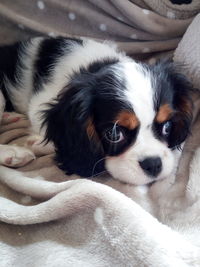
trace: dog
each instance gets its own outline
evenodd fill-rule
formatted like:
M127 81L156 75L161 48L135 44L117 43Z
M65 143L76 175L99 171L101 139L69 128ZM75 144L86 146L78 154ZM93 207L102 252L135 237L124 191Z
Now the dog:
M39 37L7 46L0 47L0 73L1 89L6 101L6 110L26 114L30 120L32 132L41 136L46 142L53 143L55 150L55 159L59 167L68 175L76 174L82 177L91 177L106 171L113 177L123 182L138 185L148 184L167 177L175 171L178 163L181 146L190 132L193 106L190 96L191 85L172 62L159 62L154 65L150 65L139 63L118 50L114 43L106 42L102 43L87 39L78 39L58 37L54 38Z

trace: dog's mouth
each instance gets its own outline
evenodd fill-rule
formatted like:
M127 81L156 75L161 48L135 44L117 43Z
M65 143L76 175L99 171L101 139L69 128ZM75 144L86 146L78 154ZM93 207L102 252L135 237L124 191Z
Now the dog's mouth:
M149 187L149 188L158 181L156 180L155 180L151 182L146 185Z

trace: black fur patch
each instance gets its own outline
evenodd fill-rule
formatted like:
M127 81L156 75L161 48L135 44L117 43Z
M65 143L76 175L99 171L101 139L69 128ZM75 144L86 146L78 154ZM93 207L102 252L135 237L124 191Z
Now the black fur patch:
M60 58L70 52L70 48L72 43L76 43L82 45L82 40L70 38L56 37L58 38L52 38L44 39L41 43L38 51L37 58L34 63L34 67L33 82L34 92L38 92L41 88L41 86L42 82L46 83L47 81L51 80L51 75L54 69L55 64L58 62L59 58Z
M27 42L22 42L24 43L18 43L12 45L2 46L0 48L0 86L3 94L6 100L6 110L9 111L13 111L13 107L11 102L8 96L4 83L4 79L7 78L12 84L16 84L20 75L19 70L17 74L16 72L17 70L17 66L21 64L19 55L22 48L22 44L23 44L23 47L26 47Z

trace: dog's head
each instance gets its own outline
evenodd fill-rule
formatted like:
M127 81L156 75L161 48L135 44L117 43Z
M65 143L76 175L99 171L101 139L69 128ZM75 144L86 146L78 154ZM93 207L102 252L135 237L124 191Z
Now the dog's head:
M183 75L178 74L171 63L159 63L154 66L149 66L133 62L122 62L107 60L103 62L95 62L86 69L82 69L73 75L69 83L44 113L44 124L46 128L46 139L54 143L56 150L56 159L60 167L68 174L77 174L83 177L89 177L107 170L113 177L122 181L137 184L144 184L167 177L175 169L175 162L174 153L188 135L192 118L192 104L188 93L189 89L189 84Z

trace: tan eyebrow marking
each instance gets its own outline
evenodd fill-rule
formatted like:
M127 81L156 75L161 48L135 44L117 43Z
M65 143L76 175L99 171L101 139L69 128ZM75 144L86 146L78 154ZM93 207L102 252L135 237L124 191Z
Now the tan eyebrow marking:
M130 130L135 129L139 124L139 122L136 116L133 112L126 111L122 111L117 115L116 120L118 125L128 128Z
M161 106L160 107L157 114L155 119L158 123L162 123L168 120L173 112L172 108L168 105L170 104L165 104Z
M92 137L97 137L97 136L94 124L93 123L91 118L89 118L87 122L87 124L86 131L89 138L90 139L94 138Z
M98 149L102 151L103 153L103 148L101 143L99 139L99 137L96 131L95 126L93 122L93 118L91 116L87 121L86 128L86 132L90 141L92 140L96 145Z

